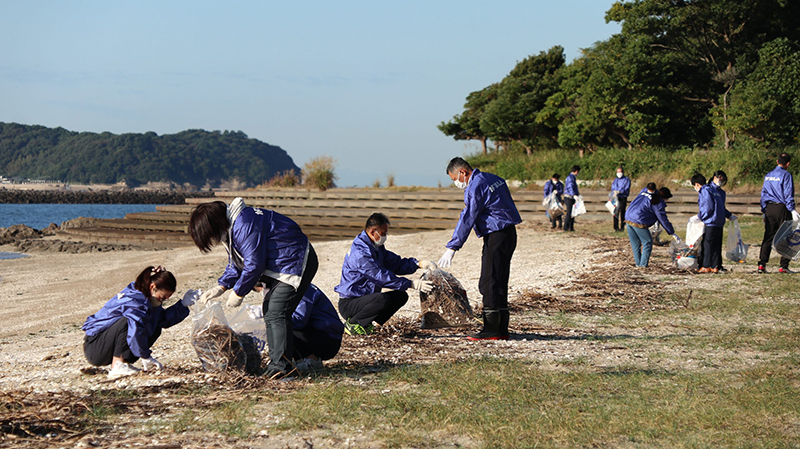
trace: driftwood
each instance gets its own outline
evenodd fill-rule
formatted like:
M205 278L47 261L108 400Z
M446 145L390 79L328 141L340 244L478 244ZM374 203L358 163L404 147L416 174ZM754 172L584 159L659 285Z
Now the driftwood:
M222 372L229 369L244 370L247 363L247 355L239 339L230 327L212 320L207 326L202 327L195 332L192 338L192 343L205 370L213 372Z

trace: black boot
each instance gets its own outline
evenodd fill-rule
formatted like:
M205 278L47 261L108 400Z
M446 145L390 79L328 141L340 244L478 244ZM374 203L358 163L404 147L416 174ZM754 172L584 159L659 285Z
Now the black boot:
M468 339L473 340L504 340L509 338L507 336L503 337L499 332L500 320L500 310L496 309L484 309L483 312L484 326L482 331L474 335L468 336Z
M509 311L506 307L505 309L500 309L500 317L498 333L499 333L501 339L507 340L509 337L509 332L508 328L510 315L509 316Z

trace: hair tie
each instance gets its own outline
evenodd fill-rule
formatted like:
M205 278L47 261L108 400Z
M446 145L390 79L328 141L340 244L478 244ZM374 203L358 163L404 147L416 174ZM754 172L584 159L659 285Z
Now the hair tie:
M151 271L150 276L152 277L161 272L165 272L166 270L164 267L159 265L160 266L154 267Z

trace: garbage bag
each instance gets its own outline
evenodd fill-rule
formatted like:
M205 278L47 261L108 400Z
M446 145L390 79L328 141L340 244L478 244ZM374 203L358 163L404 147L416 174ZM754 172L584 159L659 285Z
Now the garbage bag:
M582 195L574 196L575 202L572 211L572 216L573 218L586 213L585 204Z
M773 240L773 247L781 256L796 260L796 259L800 258L800 220L796 221L791 220L789 221L785 221L779 228Z
M229 369L235 369L240 370L244 369L247 363L247 356L236 334L228 323L220 302L213 302L204 309L196 311L193 317L192 344L205 370L213 372L223 372Z
M548 218L554 219L560 217L563 213L563 207L557 197L557 192L553 191L543 201L543 205L546 211Z
M702 239L704 232L705 225L699 218L696 214L688 220L687 227L686 236L685 241L688 246L695 248L699 248L702 243Z
M739 263L745 263L747 256L749 245L743 243L741 231L738 223L738 219L734 219L730 221L728 233L726 249L726 257L730 260Z
M672 260L674 266L683 270L692 270L697 269L698 265L699 265L696 254L692 253L694 249L684 242L679 243L672 241L669 246L668 253Z
M229 323L230 327L236 334L247 356L246 362L245 371L252 374L260 374L261 358L261 354L266 349L267 341L266 325L263 319L263 312L262 307L254 305L245 305L236 313L230 318Z
M612 191L611 191L608 196L608 200L605 204L606 209L613 215L616 215L616 211L618 204L618 199L617 194Z
M661 236L663 229L658 221L649 228L653 243L653 245L660 246L664 246L668 244L668 241L662 241Z
M433 269L425 272L421 278L433 283L433 290L429 293L420 292L422 328L458 327L472 324L474 320L474 315L465 290L459 281L451 274L440 269Z

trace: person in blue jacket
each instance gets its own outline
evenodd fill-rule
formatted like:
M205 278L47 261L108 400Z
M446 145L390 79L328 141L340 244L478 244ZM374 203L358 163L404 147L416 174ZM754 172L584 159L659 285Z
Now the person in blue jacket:
M449 162L446 171L457 187L465 190L464 195L465 208L462 210L451 239L446 245L446 249L439 262L439 267L450 267L454 255L465 243L470 231L474 229L477 236L483 239L483 244L479 290L483 298L483 328L479 333L467 337L472 340L507 340L509 336L508 286L511 260L517 244L516 225L522 221L505 180L493 174L485 173L473 168L462 158L456 157Z
M581 168L575 164L571 169L571 173L566 177L563 197L565 206L564 231L567 232L574 232L574 217L572 217L572 211L575 204L575 198L580 194L577 185L577 177Z
M631 203L626 216L627 231L631 245L636 267L648 267L652 249L652 237L649 228L658 221L666 232L674 238L676 242L680 243L681 239L676 235L673 227L667 217L665 200L672 197L670 190L665 187L656 191L656 183L648 183Z
M292 315L294 342L295 365L300 372L318 371L323 369L323 360L329 360L336 356L340 349L344 327L336 310L326 295L314 284L311 284Z
M162 305L174 292L176 287L176 280L173 274L161 267L150 266L144 269L135 280L109 300L98 312L88 317L82 327L85 332L84 345L84 353L89 363L95 366L112 365L107 377L113 379L134 374L140 370L132 365L140 358L145 371L163 369L163 365L152 356L151 347L160 336L163 329L179 323L189 315L189 306L193 305L199 293L193 290L188 291L182 300L165 309Z
M724 224L726 219L736 219L725 207L726 193L722 188L727 182L727 174L720 170L713 174L712 181L701 188L698 197L698 216L705 226L703 237L703 264L698 273L718 273L722 267L722 240Z
M229 289L227 306L238 307L244 298L257 284L262 286L262 307L266 328L270 360L265 375L274 380L293 377L295 368L291 362L293 352L292 313L308 288L318 268L317 255L307 237L293 220L272 210L247 207L242 199L237 197L228 205L221 201L200 204L192 211L189 221L189 232L196 246L203 252L209 252L213 246L221 243L227 251L229 263L215 286L199 298L203 302L219 297Z
M543 198L546 199L552 192L556 191L556 198L560 204L562 201L562 195L564 191L564 186L560 179L560 174L554 173L550 181L545 183L543 191ZM545 212L551 223L551 229L563 228L562 215L555 217L551 216L549 211Z
M616 172L616 177L612 183L611 191L617 195L617 206L613 218L614 230L620 232L624 230L625 222L625 216L627 208L627 201L630 193L631 181L624 173L624 169L621 167L617 167Z
M403 258L385 248L390 223L388 218L383 213L373 213L366 221L365 228L354 240L343 261L340 283L333 289L339 294L339 312L345 320L344 327L346 334L353 336L371 335L375 330L373 322L383 325L408 301L407 289L411 288L427 293L432 290L432 283L419 278L412 280L401 276L415 273L419 267L425 270L436 268L436 264L430 261L419 261L415 258Z
M791 159L790 154L783 153L777 157L777 166L765 176L762 188L760 204L765 230L761 247L757 272L762 273L766 272L766 266L770 257L774 238L779 228L787 220L800 220L800 214L795 208L793 176L788 170ZM783 273L791 273L789 266L790 259L786 257L781 257L778 272Z

